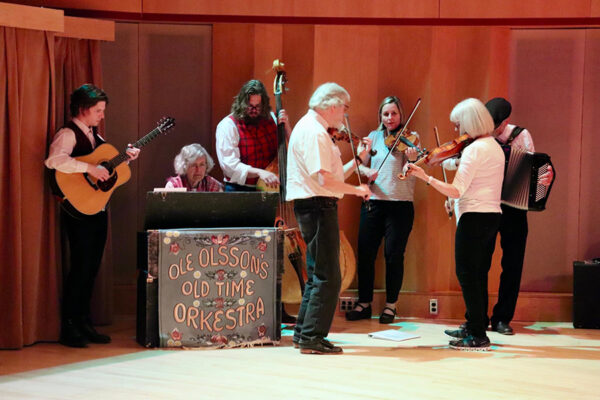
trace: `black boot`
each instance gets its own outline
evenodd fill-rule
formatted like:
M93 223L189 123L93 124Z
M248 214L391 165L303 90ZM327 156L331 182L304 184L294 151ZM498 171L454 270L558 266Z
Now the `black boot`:
M287 313L285 309L282 304L282 317L281 322L285 324L295 324L297 321L296 317L293 316Z
M81 348L85 348L89 342L73 319L67 319L63 321L61 328L61 332L59 342L61 344L70 347Z
M84 336L91 342L101 344L106 344L111 342L110 336L97 332L91 323L90 319L84 319L79 325L79 329Z

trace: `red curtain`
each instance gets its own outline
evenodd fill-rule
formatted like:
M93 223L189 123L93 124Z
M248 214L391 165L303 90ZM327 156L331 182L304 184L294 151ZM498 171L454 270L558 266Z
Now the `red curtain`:
M44 164L48 142L48 132L54 131L54 38L52 34L39 31L0 27L0 209L4 211L0 215L0 255L2 262L0 266L0 348L18 348L40 341L57 340L59 330L58 277L55 248L56 241L54 204L48 186Z
M64 268L59 268L61 251L56 215L57 207L48 187L47 171L43 164L49 144L55 132L68 118L69 94L86 81L101 86L100 52L97 41L57 38L51 33L31 30L0 27L0 207L3 211L0 215L0 255L2 262L0 266L0 348L18 348L41 341L57 341L60 324L59 302L61 282ZM111 266L105 265L98 280L94 306L94 321L105 322L110 320L112 307L110 281Z

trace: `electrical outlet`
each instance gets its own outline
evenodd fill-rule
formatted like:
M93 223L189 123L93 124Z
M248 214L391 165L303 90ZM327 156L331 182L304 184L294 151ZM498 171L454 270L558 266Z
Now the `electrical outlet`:
M429 310L430 314L438 315L438 300L436 299L430 299L429 302Z
M354 297L340 297L339 300L339 311L341 312L345 312L353 310L358 300L358 298Z

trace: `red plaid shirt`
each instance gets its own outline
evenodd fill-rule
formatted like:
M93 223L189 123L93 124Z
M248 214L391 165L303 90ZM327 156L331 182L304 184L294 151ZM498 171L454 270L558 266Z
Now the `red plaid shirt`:
M240 140L239 141L240 158L241 162L256 168L265 169L277 155L277 127L274 121L270 118L262 119L256 124L247 124L242 120L235 119L233 116L230 116L237 128ZM257 183L258 178L246 178L246 184L253 185Z

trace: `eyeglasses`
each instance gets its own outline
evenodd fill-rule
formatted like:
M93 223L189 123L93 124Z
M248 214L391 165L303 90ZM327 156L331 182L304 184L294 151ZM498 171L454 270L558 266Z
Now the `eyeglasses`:
M250 110L259 111L261 109L262 105L260 104L256 105L249 105L247 106L247 110L252 111Z

